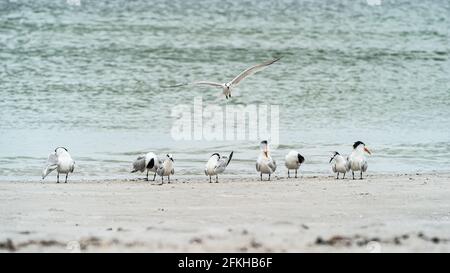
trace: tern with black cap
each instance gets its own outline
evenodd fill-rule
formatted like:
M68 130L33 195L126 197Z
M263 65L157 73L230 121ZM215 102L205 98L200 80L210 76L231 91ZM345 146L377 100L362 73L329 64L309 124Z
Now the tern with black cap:
M345 179L345 175L348 170L349 172L349 167L345 158L336 151L332 156L330 159L329 163L332 163L332 171L337 174L336 179L339 179L339 174L342 173L343 175L342 179Z
M218 174L220 174L224 172L226 168L229 164L232 158L233 154L233 152L231 152L229 156L222 156L218 153L216 153L212 154L205 167L205 175L209 176L209 181L211 184L211 177L215 175L216 177L216 181L214 182L218 183Z
M68 152L67 148L63 147L57 147L54 152L49 155L47 161L47 165L44 169L42 175L42 179L45 179L46 176L56 169L57 173L57 183L59 183L59 177L60 173L66 174L65 183L67 183L68 175L69 173L73 173L74 169L75 162L71 156Z
M365 156L365 152L371 155L371 151L364 145L366 144L361 141L356 141L353 145L353 149L352 153L348 156L347 161L347 168L352 171L352 175L353 179L355 179L354 174L355 172L360 171L360 179L363 179L363 172L366 172L368 167L368 163Z
M288 170L288 178L290 178L290 173L289 171L293 169L295 170L295 178L297 178L297 172L301 164L304 163L305 159L299 152L295 151L290 151L285 157L285 165Z
M262 182L262 178L263 174L268 174L268 179L270 182L271 174L275 172L276 168L276 161L271 157L268 142L265 140L260 143L260 147L261 151L259 157L257 158L256 167L257 172L260 172L260 178Z

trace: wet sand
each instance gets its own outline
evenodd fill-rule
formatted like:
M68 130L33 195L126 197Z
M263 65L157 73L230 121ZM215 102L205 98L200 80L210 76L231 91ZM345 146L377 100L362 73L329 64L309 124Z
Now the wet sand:
M43 182L0 182L0 252L41 252L273 252L450 252L450 174L436 174L370 175L364 180L337 180L330 176L307 176L296 179L276 178L271 181L260 182L256 176L241 178L224 175L219 183L207 183L207 177L175 177L171 184L158 185L141 180L71 181L67 184L55 184L51 178Z

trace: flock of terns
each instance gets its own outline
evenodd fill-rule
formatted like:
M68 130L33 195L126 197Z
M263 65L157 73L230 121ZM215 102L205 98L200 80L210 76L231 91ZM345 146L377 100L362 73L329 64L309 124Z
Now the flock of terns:
M336 179L339 179L339 174L343 174L342 179L345 179L345 174L351 170L353 178L355 180L355 172L360 172L360 179L363 179L363 172L366 172L368 164L364 153L372 154L362 141L358 141L353 144L353 152L346 158L335 151L330 160L332 171L337 174ZM154 173L153 180L154 182L157 175L161 177L161 184L164 184L164 177L167 177L168 183L170 183L170 176L174 174L174 160L171 154L167 154L164 159L159 157L153 152L148 153L140 156L133 162L131 173L140 172L146 172L146 180L149 181L149 172ZM67 149L63 147L57 147L54 152L48 156L47 165L43 170L42 179L55 170L57 171L57 183L59 183L59 178L60 174L65 174L65 183L67 183L68 174L74 171L75 162L72 158ZM263 174L267 174L269 182L271 177L277 167L275 159L273 159L270 153L268 142L265 140L260 143L261 152L256 161L256 171L260 173L261 182L263 178ZM205 175L209 177L209 182L212 183L212 177L215 177L215 182L218 183L218 175L224 172L233 157L233 152L228 156L222 156L218 153L213 153L207 162L204 171ZM290 151L285 157L285 165L288 171L288 178L290 178L290 170L294 170L296 179L299 167L306 159L296 151Z
M372 154L362 141L358 141L353 144L353 151L346 159L336 151L328 162L332 164L332 171L337 174L336 179L339 179L339 174L343 174L342 178L345 179L345 174L351 170L353 178L355 180L355 172L360 172L360 179L363 179L363 172L366 172L368 166L365 153ZM137 158L132 165L132 173L146 171L146 180L148 181L149 172L154 173L153 181L155 181L157 175L161 177L161 184L164 184L164 177L167 177L168 183L170 183L170 176L174 174L174 160L171 154L167 154L164 158L160 158L152 151ZM67 183L68 175L74 171L75 163L67 149L63 147L58 147L48 157L47 163L42 174L42 179L49 175L52 171L57 170L57 183L59 183L59 178L60 174L65 174L65 183ZM221 83L209 81L198 81L186 84L173 85L169 87L174 87L185 86L190 84L197 85L204 85L222 88L223 93L226 99L231 98L232 89L249 76L280 60L280 57L272 60L259 64L253 66L245 70L230 81L225 83ZM263 174L267 174L269 182L271 177L277 167L276 162L270 154L269 143L265 140L260 143L260 154L257 159L256 164L256 171L260 173L261 181L263 178ZM233 157L233 152L228 156L222 156L218 153L213 153L207 162L204 171L205 175L209 177L209 182L212 183L212 177L215 177L215 182L218 183L218 175L224 172ZM290 151L285 157L285 165L288 171L288 178L290 178L290 170L294 170L296 179L299 167L306 159L296 151Z

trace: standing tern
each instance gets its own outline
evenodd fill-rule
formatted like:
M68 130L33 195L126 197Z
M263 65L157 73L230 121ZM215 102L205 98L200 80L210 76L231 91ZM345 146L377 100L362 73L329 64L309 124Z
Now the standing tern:
M304 161L305 160L303 156L299 153L296 151L290 151L285 157L285 166L287 167L288 171L288 178L290 178L290 174L289 170L294 169L295 169L295 178L297 178L297 172L300 166Z
M364 153L366 152L370 155L371 153L369 149L365 147L364 143L360 141L358 141L353 144L353 149L352 153L348 156L347 161L347 168L352 170L352 175L354 180L355 179L354 174L355 171L360 171L360 179L363 179L362 174L367 170L368 164L365 157Z
M205 175L209 176L210 183L212 183L211 178L214 174L216 177L216 183L218 183L218 174L223 173L226 168L229 164L231 160L233 155L233 150L228 157L226 156L220 156L220 154L218 153L214 153L210 158L206 164L205 169Z
M190 84L197 85L205 85L222 88L224 94L226 98L227 99L231 97L231 92L234 87L238 86L239 83L247 77L257 72L262 70L266 67L280 60L280 58L277 58L272 60L264 62L265 63L258 64L246 69L230 81L225 83L221 83L209 81L198 81L186 84L181 84L170 87L176 87L185 86Z
M174 173L174 162L173 158L171 154L167 154L166 157L166 158L162 164L158 167L156 171L159 176L161 176L161 184L163 184L163 177L166 176L168 177L168 183L170 183L170 175L173 175Z
M265 140L260 143L260 146L261 152L257 160L256 164L256 168L257 172L260 172L261 182L263 173L269 175L268 177L268 181L270 181L271 174L275 172L276 168L276 163L274 159L270 156L270 150L269 152L268 142Z
M59 177L60 173L66 174L65 183L67 183L68 174L73 173L74 169L75 162L69 154L67 149L63 147L56 148L54 153L52 153L48 156L47 165L44 169L42 175L42 179L45 179L46 176L54 170L57 170L57 183L59 183Z
M342 179L345 179L345 175L348 170L349 172L349 167L345 158L336 151L332 156L329 162L330 163L332 163L332 169L334 173L337 173L337 175L336 179L339 179L339 174L342 173L343 175Z
M153 152L152 152L147 153L147 154L139 156L133 163L133 169L131 173L137 172L138 171L143 172L147 169L146 177L146 181L149 181L148 177L149 175L149 171L154 172L154 176L153 181L155 181L156 175L156 171L162 162L161 161Z

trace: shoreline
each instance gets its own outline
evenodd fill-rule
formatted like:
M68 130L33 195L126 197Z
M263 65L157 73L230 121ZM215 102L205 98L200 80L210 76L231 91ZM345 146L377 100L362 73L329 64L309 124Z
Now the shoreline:
M0 252L79 252L312 252L450 252L450 173L408 174L370 174L363 180L337 180L330 175L306 175L298 179L277 177L272 181L259 181L259 177L241 177L226 175L219 177L219 183L207 183L206 176L184 176L162 186L157 186L140 179L75 181L57 184L50 179L43 182L0 182L0 205L2 209L0 216Z
M145 182L145 172L141 173L137 172L126 175L122 175L117 178L108 177L80 178L76 173L69 175L68 183L95 183L118 182ZM440 176L450 176L450 170L435 170L431 171L424 171L404 172L400 173L396 172L378 172L370 171L363 174L363 180L369 179L408 176L421 176L425 175ZM226 171L219 176L219 183L226 182L256 182L260 181L259 175L256 171L252 174L249 173L241 174L230 173ZM37 176L33 178L28 177L22 178L6 178L0 179L0 185L3 183L56 183L56 172L53 172L43 180ZM171 178L171 182L186 183L209 183L209 178L203 174L181 174L175 173ZM298 180L307 179L335 179L337 174L330 172L317 172L303 171L298 173ZM287 177L287 170L283 170L280 174L277 170L276 174L272 174L271 181L288 180L295 180L292 175L289 179ZM352 180L350 171L347 172L344 180ZM355 173L355 181L359 181L359 174ZM153 173L149 173L150 180L153 180ZM267 181L267 175L263 175L263 181ZM155 181L160 182L161 178L157 176ZM165 177L164 184L166 184L167 177ZM343 177L340 175L339 180Z

